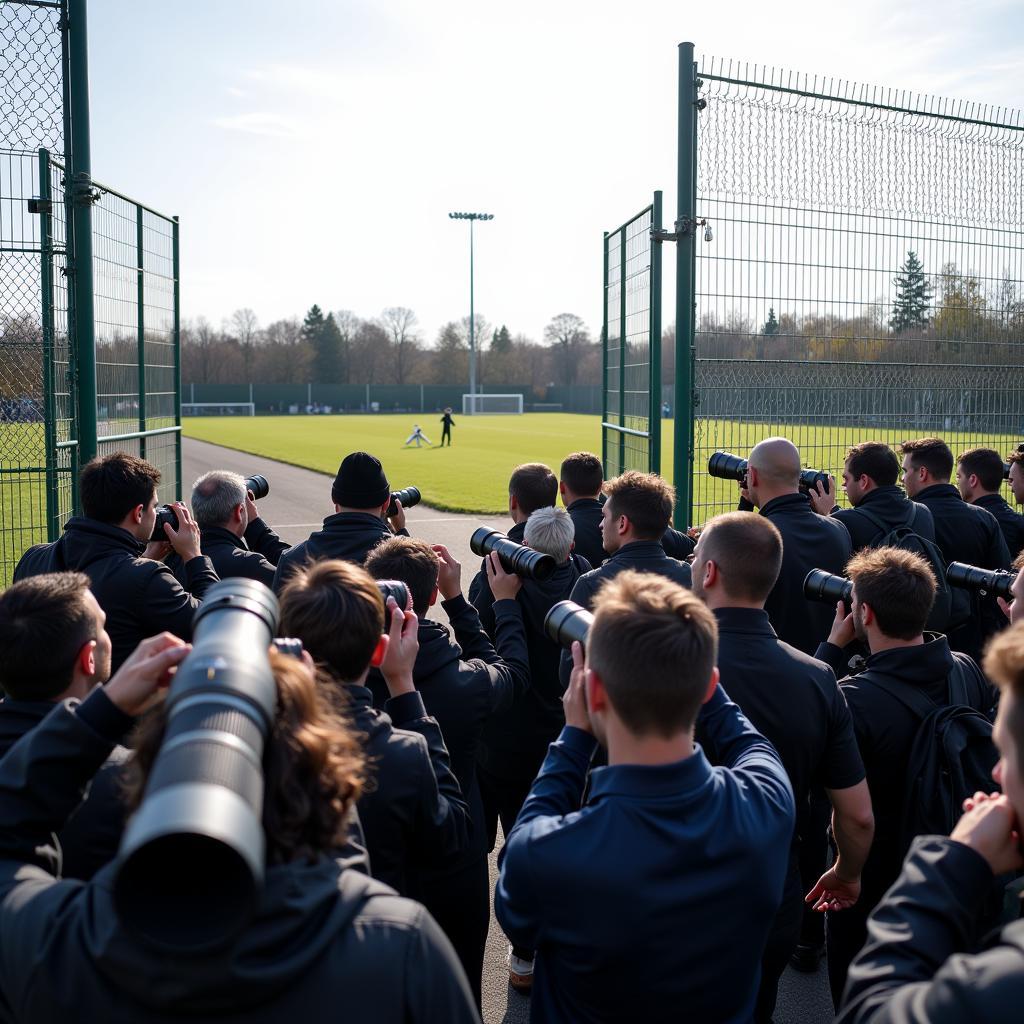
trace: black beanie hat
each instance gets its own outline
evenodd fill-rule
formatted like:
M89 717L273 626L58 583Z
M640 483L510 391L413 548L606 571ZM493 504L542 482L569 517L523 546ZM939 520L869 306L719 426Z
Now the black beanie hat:
M390 496L390 487L379 460L368 453L360 451L349 454L342 462L332 487L332 500L336 505L356 509L367 509L380 507Z

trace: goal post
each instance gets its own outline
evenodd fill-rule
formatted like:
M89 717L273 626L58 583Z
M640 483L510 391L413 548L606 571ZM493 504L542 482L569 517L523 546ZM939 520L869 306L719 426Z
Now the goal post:
M514 394L462 394L462 407L463 415L507 414L523 414L523 397L521 393Z
M251 402L226 402L218 403L212 402L188 403L182 402L181 407L181 417L196 416L255 416L255 404Z

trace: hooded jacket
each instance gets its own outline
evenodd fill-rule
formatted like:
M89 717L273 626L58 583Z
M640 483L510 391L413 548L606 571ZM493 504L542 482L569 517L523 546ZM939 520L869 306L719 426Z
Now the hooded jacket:
M602 513L604 502L601 498L579 498L570 503L566 509L573 521L575 529L574 552L583 556L596 570L610 557L603 547L603 536L601 528ZM666 556L682 560L692 554L697 543L685 533L670 526L665 531L661 543Z
M1000 494L985 494L978 498L973 504L991 513L997 520L1008 548L1012 560L1024 549L1024 516L1017 514Z
M371 550L394 534L384 519L372 513L356 512L343 512L333 514L324 519L322 530L313 533L307 540L290 548L279 556L273 587L275 593L280 593L289 575L299 567L317 561L332 559L339 559L362 564ZM404 529L398 531L399 535L408 536L408 532Z
M895 485L879 486L865 494L859 504L852 508L833 507L831 515L846 526L851 538L854 554L864 548L873 546L884 534L860 509L866 510L887 525L885 533L906 523L909 507L913 505L915 513L911 526L914 532L928 540L935 541L935 530L932 515L928 508L917 502L911 502L902 489Z
M89 883L57 879L33 863L34 847L60 827L129 721L98 688L77 709L62 703L0 761L0 1019L48 1024L73 1020L82 1024L162 1024L183 1020L254 1023L322 1019L325 1006L339 1007L346 1022L372 1024L437 1021L479 1022L464 976L452 948L424 908L393 893L388 887L327 857L268 867L258 909L243 933L226 948L189 955L169 954L128 933L119 922L113 899L114 865L108 866ZM182 870L201 870L201 865L182 865Z
M193 617L206 590L219 579L208 558L201 556L192 559L183 567L189 584L186 592L165 563L142 557L145 545L123 528L76 515L69 520L59 541L34 546L24 554L15 571L14 581L49 572L81 571L89 577L91 590L107 616L106 627L112 642L112 671L116 671L141 640L165 630L187 641L191 639Z

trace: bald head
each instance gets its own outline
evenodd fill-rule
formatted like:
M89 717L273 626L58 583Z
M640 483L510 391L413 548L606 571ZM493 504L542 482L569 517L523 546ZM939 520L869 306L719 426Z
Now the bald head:
M772 498L798 492L801 463L799 450L791 441L782 437L772 437L759 442L751 451L748 458L748 490L755 506L762 507Z

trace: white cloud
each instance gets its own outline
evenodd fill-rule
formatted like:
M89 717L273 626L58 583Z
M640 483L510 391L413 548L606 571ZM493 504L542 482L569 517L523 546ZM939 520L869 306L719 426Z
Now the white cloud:
M211 123L220 128L260 136L285 139L292 139L300 137L301 133L295 123L284 116L269 112L253 112L243 114L214 118Z

